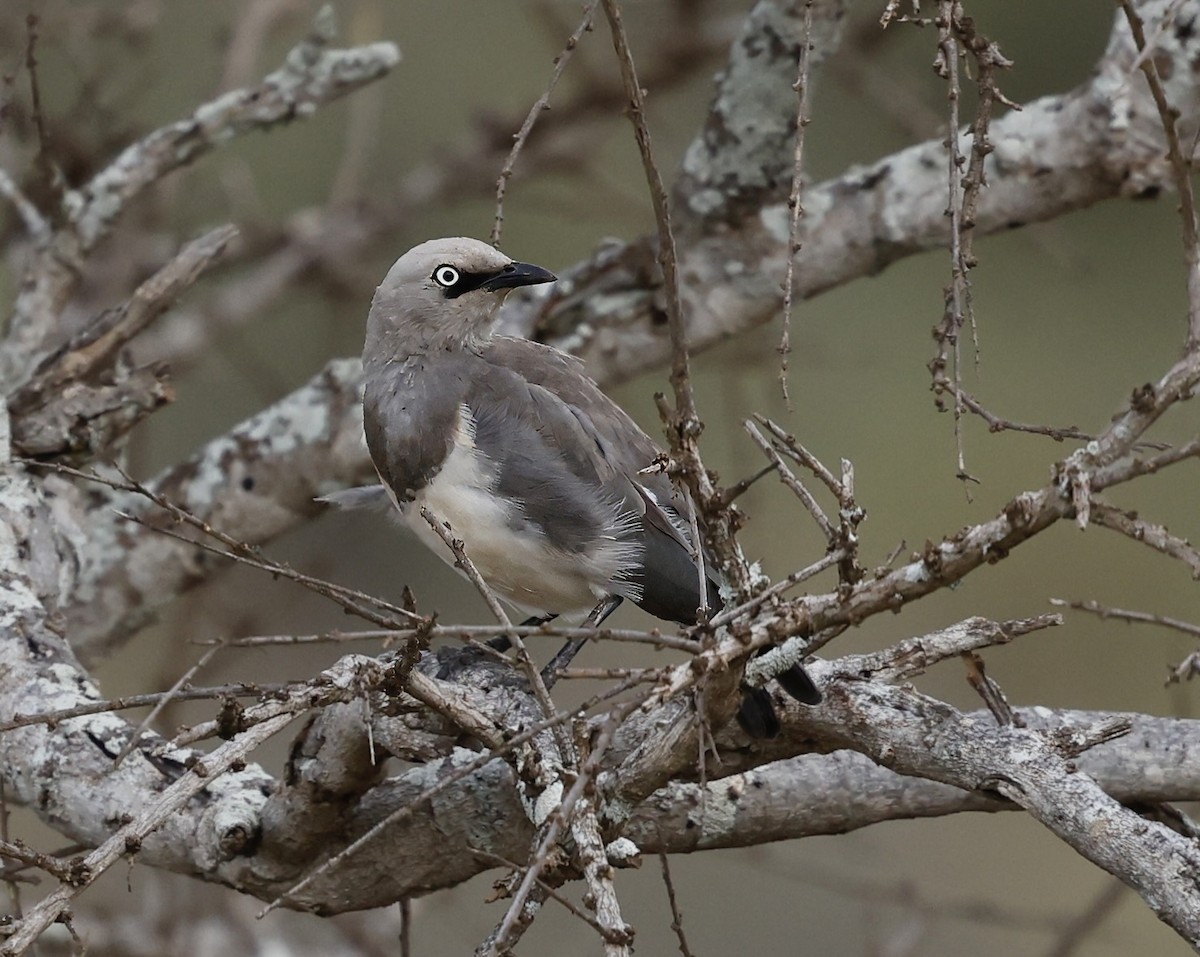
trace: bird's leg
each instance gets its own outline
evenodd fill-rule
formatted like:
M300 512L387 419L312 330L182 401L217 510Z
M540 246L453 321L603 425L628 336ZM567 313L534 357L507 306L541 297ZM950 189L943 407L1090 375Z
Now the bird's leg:
M542 670L543 681L549 689L557 680L559 671L567 667L588 639L584 638L576 638L568 641ZM621 596L609 595L599 601L581 625L582 628L598 628L617 608L623 600Z
M542 616L534 615L521 622L518 627L537 627L545 624L558 617L557 613L551 613ZM495 650L503 653L509 651L512 647L512 643L508 635L501 635L487 641L487 645Z

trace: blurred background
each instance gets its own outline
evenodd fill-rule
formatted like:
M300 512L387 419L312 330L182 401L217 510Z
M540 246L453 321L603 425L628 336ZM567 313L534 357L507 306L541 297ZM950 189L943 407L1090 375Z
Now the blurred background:
M396 256L425 237L489 234L499 162L582 10L577 1L347 0L335 4L342 45L393 39L405 57L390 77L287 128L243 139L173 175L136 206L87 281L80 316L118 302L186 238L224 221L237 223L251 252L195 289L184 305L213 320L201 347L175 353L177 401L140 428L129 447L131 469L146 478L309 379L332 357L357 354L372 290ZM697 954L1182 954L1188 950L1139 900L1018 813L885 824L848 835L672 859L684 927ZM1014 493L1041 485L1071 445L965 422L967 469L981 481L967 489L957 480L952 418L934 409L926 366L949 272L949 255L936 251L796 306L788 410L778 390L777 322L696 357L696 383L707 462L731 483L760 465L740 421L758 411L784 423L827 463L854 462L866 565L992 516ZM977 242L980 265L972 275L980 355L966 382L990 410L1013 420L1100 430L1136 384L1155 378L1177 357L1185 332L1184 278L1174 197L1117 202ZM50 156L76 185L130 140L231 87L257 82L309 28L315 5L297 0L219 1L5 3L0 22L5 111L0 116L0 165L20 179L32 166L24 15L39 14L37 56ZM503 248L513 256L558 270L588 255L602 239L650 233L654 225L630 128L611 99L617 76L604 25L584 40L508 190ZM1111 533L1062 523L1001 562L893 617L877 617L825 649L831 655L871 649L978 614L1003 619L1045 613L1053 596L1200 620L1197 587L1184 566ZM805 149L811 183L944 132L945 87L932 71L936 31L875 25L883 3L858 3L846 46L818 75ZM1196 688L1164 684L1169 668L1194 649L1184 635L1067 612L1067 624L984 654L1012 704L1194 715ZM258 936L285 933L299 953L395 953L396 911L324 920L280 912L254 923L258 902L134 866L79 900L76 923L99 954L133 954L151 923L165 940L184 919L209 921L212 952L254 953ZM180 602L97 672L107 695L167 688L204 650L194 640L353 627L338 610L289 584L238 568ZM749 4L714 0L642 0L624 5L635 54L650 92L650 123L664 172L670 174L704 118L714 73ZM473 590L401 532L370 517L331 513L268 549L299 569L395 599L405 584L445 622L487 623L489 616ZM967 10L1016 64L1001 87L1017 103L1084 83L1112 28L1112 5L971 0ZM745 495L744 547L776 577L820 557L824 540L789 493L769 479ZM468 954L502 915L503 903L484 904L494 874L413 903L415 955ZM1200 535L1193 462L1112 493L1109 499L1194 540ZM307 678L348 649L331 646L222 652L196 683ZM676 950L657 864L637 872L621 872L617 886L641 954ZM548 906L518 949L528 955L596 954L596 937L563 911ZM667 387L665 370L623 382L611 392L653 435L661 434L651 397ZM277 285L235 285L275 251L310 246L323 250ZM966 710L980 707L956 663L919 678L919 688ZM11 257L0 279L0 302L11 302L19 264L19 222L0 206L0 233ZM333 256L321 211L331 208L342 225L368 224L374 238ZM1176 410L1152 436L1169 442L1196 434L1195 409ZM654 654L607 646L587 649L584 664L636 663ZM48 850L61 840L20 815L17 832ZM164 730L211 712L204 704L171 708ZM623 609L615 624L648 625L637 609ZM277 769L287 742L262 757Z

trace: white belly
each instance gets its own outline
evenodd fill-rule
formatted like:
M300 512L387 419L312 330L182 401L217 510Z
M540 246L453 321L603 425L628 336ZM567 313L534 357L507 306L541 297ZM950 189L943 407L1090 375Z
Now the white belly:
M589 608L610 591L607 572L587 554L570 554L551 548L539 529L522 521L516 505L494 496L495 468L485 455L474 447L470 419L465 414L455 434L455 444L438 474L401 511L406 522L429 548L446 562L454 566L455 556L420 513L423 506L448 525L454 537L463 541L465 553L487 583L497 594L524 610L559 613Z

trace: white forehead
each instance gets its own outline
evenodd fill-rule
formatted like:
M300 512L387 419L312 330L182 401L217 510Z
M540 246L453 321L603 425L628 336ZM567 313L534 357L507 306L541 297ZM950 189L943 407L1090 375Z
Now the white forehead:
M428 278L439 265L450 265L465 273L488 273L500 271L512 261L509 257L486 243L468 237L454 237L426 241L412 248L398 259L389 272L385 281L391 283L418 281Z

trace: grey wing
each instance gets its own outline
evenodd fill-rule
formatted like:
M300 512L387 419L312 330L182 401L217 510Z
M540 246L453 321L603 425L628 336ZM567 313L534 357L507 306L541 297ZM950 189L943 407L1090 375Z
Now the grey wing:
M363 402L364 430L370 455L383 483L390 487L399 502L408 502L438 473L452 445L466 383L461 371L448 364L445 369L424 368L425 359L393 362L366 377Z
M463 403L473 423L472 437L475 448L486 456L495 470L494 493L514 505L510 520L512 524L529 526L570 564L572 571L592 583L598 594L612 594L636 600L640 596L634 579L643 562L637 514L571 408L557 396L506 369L494 368L472 378L472 385Z
M686 624L695 624L699 600L698 576L689 530L685 527L686 503L682 493L663 474L641 474L660 451L651 438L584 373L582 362L551 347L523 339L496 336L484 348L489 361L514 369L525 379L546 388L568 404L581 426L592 438L605 469L623 476L636 498L641 499L639 533L642 543L642 558L634 580L641 594L636 600L643 609L657 617ZM796 665L777 677L786 690L800 701L814 705L822 696L801 665ZM706 570L708 607L718 611L723 604L711 563ZM768 699L765 703L749 696L742 709L749 715L760 709L778 727Z
M539 526L555 547L568 552L608 534L627 537L631 502L572 408L557 395L505 369L491 369L487 375L473 376L472 387L464 401L474 421L474 445L496 464L498 494L519 501L525 517Z
M553 420L571 438L566 442L554 437L554 428L546 430L558 446L568 444L576 453L572 466L575 471L589 476L635 516L635 534L642 556L634 573L638 604L657 618L694 624L700 603L699 580L689 534L682 516L683 498L662 473L641 474L660 451L646 433L585 374L579 361L545 345L496 336L488 345L487 359L514 369L536 395L550 396L571 414L572 423L560 415ZM720 609L721 601L710 565L707 600L709 608Z

